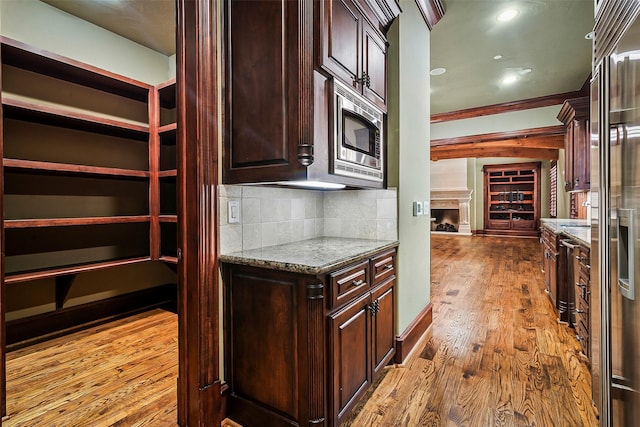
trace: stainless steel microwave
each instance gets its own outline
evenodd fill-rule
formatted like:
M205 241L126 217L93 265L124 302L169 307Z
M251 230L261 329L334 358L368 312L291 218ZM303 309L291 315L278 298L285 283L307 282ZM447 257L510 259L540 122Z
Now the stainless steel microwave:
M333 84L333 149L331 166L333 174L379 182L384 180L384 113L360 95L334 79Z

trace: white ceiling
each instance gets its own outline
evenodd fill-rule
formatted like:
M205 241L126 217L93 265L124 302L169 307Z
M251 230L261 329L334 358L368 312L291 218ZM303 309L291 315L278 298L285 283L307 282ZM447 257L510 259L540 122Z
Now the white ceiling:
M593 0L445 0L446 12L441 21L435 25L431 35L431 68L443 67L448 70L445 74L431 77L431 113L440 113L579 90L590 73L591 42L583 37L593 28ZM41 0L44 2L167 55L175 54L175 0ZM498 23L495 15L508 6L515 6L520 12L511 22ZM501 85L500 81L507 72L517 73L519 81L508 87ZM529 74L519 73L526 68L532 68ZM504 56L499 60L492 59L497 53Z
M175 14L175 0L41 0L41 1L80 18L168 56L175 54L176 23Z
M444 0L446 8L445 16L435 25L431 34L431 69L441 67L448 69L445 74L431 77L431 110L432 114L551 95L579 90L589 76L591 65L591 42L583 37L593 29L593 0ZM507 7L516 7L520 12L512 21L501 23L497 21L496 16ZM515 73L519 80L509 86L502 85L501 81L506 73ZM499 60L492 59L497 53L504 56ZM521 73L524 68L531 68L531 72L526 74Z

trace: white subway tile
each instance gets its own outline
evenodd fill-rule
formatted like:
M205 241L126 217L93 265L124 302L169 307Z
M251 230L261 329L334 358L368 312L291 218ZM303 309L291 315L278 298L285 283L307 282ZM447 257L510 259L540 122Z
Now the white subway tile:
M246 224L242 226L243 232L243 250L249 250L258 248L262 247L262 228L261 224Z
M291 220L303 220L305 217L305 199L301 198L295 198L291 200Z
M242 239L242 225L226 225L220 227L220 252L224 254L241 251L243 242Z
M261 203L260 199L254 198L243 198L241 206L241 220L243 224L254 224L262 222L261 219Z
M278 244L283 244L291 242L291 222L287 221L277 222L277 240Z
M263 247L272 246L279 244L277 239L278 235L277 222L271 222L269 223L261 223L262 235L262 241Z

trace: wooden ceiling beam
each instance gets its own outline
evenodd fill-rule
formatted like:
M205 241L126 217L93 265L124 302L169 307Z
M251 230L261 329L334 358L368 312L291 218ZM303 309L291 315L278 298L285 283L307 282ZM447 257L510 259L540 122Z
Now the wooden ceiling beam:
M565 127L561 125L527 129L515 131L473 135L435 140L431 141L431 160L459 158L500 157L518 157L544 160L558 158L558 151L564 147L564 139Z
M459 158L474 158L497 157L506 157L527 158L541 160L558 160L559 149L543 148L513 147L506 148L502 147L470 146L464 146L448 147L436 147L431 149L430 154L431 160L435 161L439 160Z
M457 137L432 140L430 145L432 147L448 145L455 145L476 142L499 141L521 139L531 139L534 137L539 137L562 136L565 134L565 127L562 125L558 125L554 126L551 126L535 128L531 128L514 131L480 134Z

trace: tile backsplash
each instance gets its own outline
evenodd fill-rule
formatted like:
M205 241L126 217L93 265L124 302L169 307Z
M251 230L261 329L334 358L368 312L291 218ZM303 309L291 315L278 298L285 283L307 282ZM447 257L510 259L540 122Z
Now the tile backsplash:
M229 253L325 236L393 240L397 240L397 193L395 189L381 190L364 190L320 191L252 186L220 185L219 190L220 230L220 253ZM228 203L232 200L238 201L240 206L240 221L236 223L228 223Z

